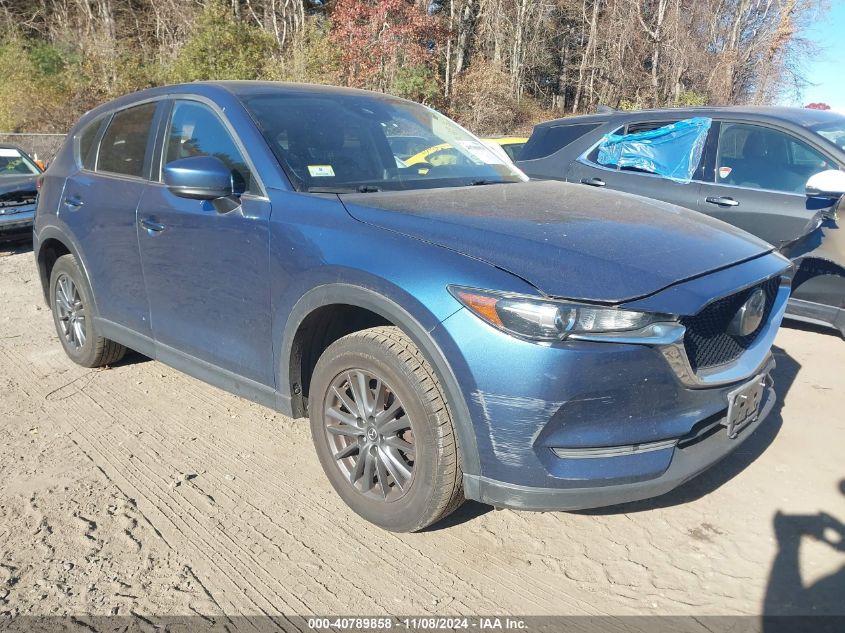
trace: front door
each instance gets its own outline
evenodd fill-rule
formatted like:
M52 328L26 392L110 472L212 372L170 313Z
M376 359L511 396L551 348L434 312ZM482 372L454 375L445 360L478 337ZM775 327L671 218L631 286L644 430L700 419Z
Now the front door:
M699 195L698 210L741 228L777 246L802 236L810 225L818 211L830 206L829 200L805 197L805 184L814 173L837 167L818 151L787 132L759 125L746 123L721 122L714 173L708 175Z
M138 208L138 233L157 355L174 361L174 356L201 369L205 363L270 387L274 386L269 277L269 228L270 204L244 158L244 153L219 112L204 103L192 100L174 101L163 143L162 164L191 156L214 155L231 167L234 188L240 198L240 206L225 213L219 212L211 202L176 197L161 183L154 183L145 191Z

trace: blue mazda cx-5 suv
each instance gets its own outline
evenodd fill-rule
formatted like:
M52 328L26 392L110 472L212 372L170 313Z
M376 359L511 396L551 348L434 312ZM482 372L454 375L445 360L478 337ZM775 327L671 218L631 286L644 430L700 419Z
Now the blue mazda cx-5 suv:
M501 507L542 510L598 507L662 494L709 467L739 445L763 422L773 405L771 346L789 297L789 264L772 246L724 223L658 201L555 182L535 182L459 126L429 108L383 94L321 86L249 82L212 82L156 88L126 96L84 114L42 180L34 229L36 263L62 346L73 361L88 367L110 364L132 349L290 416L309 417L316 451L330 483L354 512L391 531L416 531L451 513L466 497ZM391 151L390 137L410 135L453 148L449 162L407 165Z

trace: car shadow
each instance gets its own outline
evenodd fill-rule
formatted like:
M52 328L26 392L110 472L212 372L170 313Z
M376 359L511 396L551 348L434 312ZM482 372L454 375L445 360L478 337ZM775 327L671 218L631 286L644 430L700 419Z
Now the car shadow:
M774 530L778 546L778 551L773 562L768 581L763 606L763 632L786 630L782 624L793 621L782 619L776 616L837 616L840 627L845 614L845 564L832 573L808 585L803 584L800 566L800 545L805 537L829 546L833 552L845 553L845 522L825 512L812 515L789 515L778 511L773 518ZM840 492L845 496L845 479L839 483Z
M146 363L151 361L151 358L133 350L127 348L126 354L119 360L114 363L110 364L110 368L117 368L126 366Z
M845 336L836 329L831 327L813 324L801 321L793 320L786 316L782 323L782 328L787 328L787 329L833 336L845 339Z
M445 518L421 530L420 533L433 532L453 527L475 519L494 510L494 507L471 500L467 500L460 508Z
M577 511L580 514L595 515L628 514L689 503L711 493L739 474L755 461L774 440L782 427L783 421L781 413L785 396L791 387L800 368L800 364L781 348L776 346L771 349L778 365L772 373L777 399L774 408L768 417L748 439L736 450L718 463L718 467L711 468L667 494L654 498L607 507Z

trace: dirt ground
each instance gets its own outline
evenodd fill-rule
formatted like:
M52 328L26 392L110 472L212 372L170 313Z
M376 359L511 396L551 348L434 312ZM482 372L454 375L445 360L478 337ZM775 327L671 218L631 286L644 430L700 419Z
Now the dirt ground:
M571 614L584 615L845 613L845 343L837 336L805 328L784 328L776 339L778 406L770 419L736 454L693 482L662 498L617 508L579 513L530 513L496 510L470 502L446 523L422 534L396 535L372 527L347 510L323 476L311 444L307 422L291 420L133 353L114 367L94 372L75 365L64 355L43 302L30 247L0 248L0 517L0 615L203 615L215 618L246 614Z

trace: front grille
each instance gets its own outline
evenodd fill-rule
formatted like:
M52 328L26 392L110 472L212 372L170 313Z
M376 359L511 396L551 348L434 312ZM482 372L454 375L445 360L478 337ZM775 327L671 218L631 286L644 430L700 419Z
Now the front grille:
M0 208L16 207L21 206L35 204L37 192L33 190L31 191L16 191L4 194L0 194Z
M684 345L691 368L695 371L728 363L739 357L754 341L768 320L780 285L780 277L774 277L762 283L711 303L694 316L683 317L679 320L686 328ZM742 305L757 288L762 288L766 298L763 320L757 330L746 336L735 336L727 333L727 328L734 316Z

